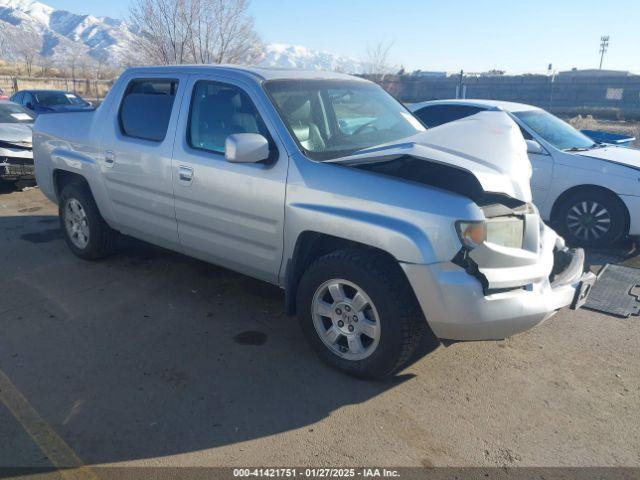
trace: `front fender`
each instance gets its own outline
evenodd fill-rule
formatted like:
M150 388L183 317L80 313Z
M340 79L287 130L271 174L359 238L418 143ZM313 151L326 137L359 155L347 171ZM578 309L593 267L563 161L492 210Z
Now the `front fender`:
M334 206L303 203L294 203L289 206L287 218L300 227L294 232L290 232L292 238L297 239L291 243L295 245L298 237L303 233L310 230L377 248L390 254L399 261L410 263L430 263L435 260L436 254L432 245L424 232L408 221L376 213Z
M485 217L472 200L457 194L440 189L347 166L311 161L300 155L292 157L289 167L285 212L285 232L284 236L283 269L294 255L295 246L298 239L304 232L314 232L374 247L386 252L398 261L413 264L428 264L452 259L461 247L455 228L455 220L480 220Z

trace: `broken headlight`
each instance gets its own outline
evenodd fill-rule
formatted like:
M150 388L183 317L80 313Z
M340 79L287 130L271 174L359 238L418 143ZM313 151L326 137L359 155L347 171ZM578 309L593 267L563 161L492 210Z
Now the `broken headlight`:
M483 221L458 221L456 224L456 229L461 242L466 248L470 250L475 248L487 240L487 232L486 223Z

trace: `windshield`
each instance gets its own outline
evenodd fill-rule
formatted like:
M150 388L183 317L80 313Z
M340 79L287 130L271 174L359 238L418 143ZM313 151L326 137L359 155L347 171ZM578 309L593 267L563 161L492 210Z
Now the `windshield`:
M21 106L17 104L11 103L0 103L0 123L34 123L34 116L28 111Z
M43 92L35 95L39 104L43 106L63 106L65 105L82 106L88 105L85 101L76 95L70 93L58 92Z
M583 134L567 123L555 116L543 110L529 110L531 111L514 112L514 115L545 140L555 147L561 150L585 150L596 146L593 140Z
M397 101L380 87L372 83L357 81L325 80L276 80L265 82L265 87L287 127L300 146L311 159L326 160L348 155L356 151L385 143L398 141L425 130L418 120Z

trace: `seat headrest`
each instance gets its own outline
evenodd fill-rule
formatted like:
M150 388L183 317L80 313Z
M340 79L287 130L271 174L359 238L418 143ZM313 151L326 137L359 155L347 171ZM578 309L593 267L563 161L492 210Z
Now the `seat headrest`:
M230 117L235 112L236 108L234 104L234 98L235 92L228 90L223 90L215 94L209 95L202 100L201 107L201 118L210 120L215 119L221 120Z
M216 94L216 98L221 102L225 102L225 104L228 104L237 109L241 106L241 99L238 91L229 89L223 89Z
M296 121L310 121L311 113L311 102L309 96L302 94L293 94L283 103L283 109L286 116L289 120Z

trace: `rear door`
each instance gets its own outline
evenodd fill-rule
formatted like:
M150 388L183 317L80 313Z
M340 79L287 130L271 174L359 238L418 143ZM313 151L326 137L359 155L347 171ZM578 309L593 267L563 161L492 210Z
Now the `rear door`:
M282 256L286 174L288 166L288 155L278 138L272 123L274 111L257 85L221 75L207 76L191 76L182 108L174 152L173 169L176 214L181 245L184 252L208 261L276 284ZM271 148L270 161L253 164L235 164L225 161L224 144L227 136L236 133L259 133L268 138Z
M110 123L104 126L102 161L102 171L116 222L122 231L136 237L168 248L179 249L179 245L173 198L172 165L171 159L182 94L185 91L188 75L151 74L142 78L133 76L121 83L120 104L111 106L112 110L108 116Z

